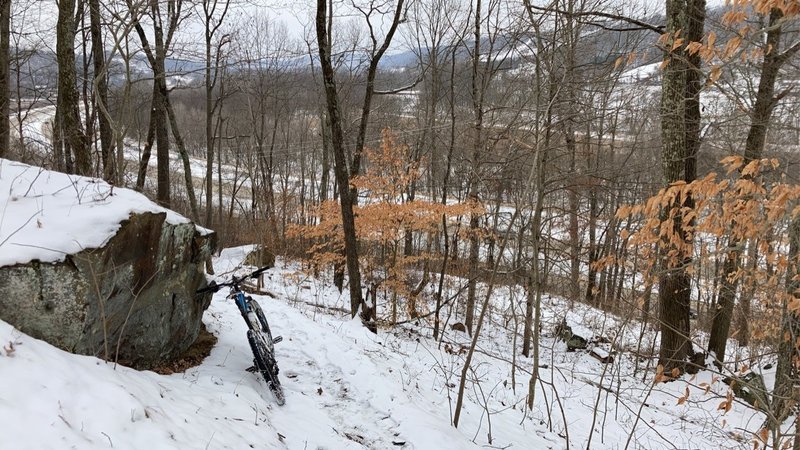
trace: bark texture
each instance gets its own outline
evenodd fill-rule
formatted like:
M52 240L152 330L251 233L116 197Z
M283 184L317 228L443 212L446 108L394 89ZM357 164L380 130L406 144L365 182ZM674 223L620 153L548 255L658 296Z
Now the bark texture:
M92 54L95 82L95 97L94 101L103 105L107 108L108 102L108 92L105 54L102 37L100 7L99 0L89 0L90 16L90 29L92 45ZM98 115L101 158L103 167L103 178L107 181L113 183L117 181L117 171L114 154L112 128L106 115L100 111Z
M671 40L665 53L667 63L662 76L661 120L662 136L662 171L665 184L681 181L691 182L694 178L696 150L699 143L699 103L693 98L700 94L695 71L683 45L673 49ZM659 355L659 363L667 373L676 368L683 371L687 357L692 353L690 333L691 278L686 269L691 262L691 256L668 258L663 251L659 276L659 317L661 329L661 343ZM705 12L705 0L666 0L666 31L674 36L676 32L686 33L683 38L689 40L698 30L702 34ZM688 238L682 226L682 215L679 213L670 219L665 212L662 220L672 220L673 231L683 239ZM691 206L691 199L687 199L683 204L669 204L667 208Z
M58 19L56 29L57 37L56 48L58 67L58 106L57 110L60 116L56 122L61 126L60 135L69 152L65 151L67 160L67 168L71 166L68 153L71 152L74 158L73 172L82 175L91 175L91 160L89 140L83 130L79 112L79 95L76 83L76 74L74 48L76 30L75 19L75 0L63 0L59 1Z
M4 157L10 153L10 122L9 118L10 108L10 30L11 0L0 0L0 158Z

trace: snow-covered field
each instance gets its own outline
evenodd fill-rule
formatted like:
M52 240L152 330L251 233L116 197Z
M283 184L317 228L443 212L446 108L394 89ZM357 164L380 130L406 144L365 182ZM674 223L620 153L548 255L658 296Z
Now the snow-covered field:
M432 340L428 324L408 324L373 335L347 315L311 304L344 307L348 299L324 280L300 274L294 264L281 264L264 275L266 295L257 297L269 319L274 333L285 338L276 348L287 405L278 408L261 378L244 370L253 362L245 336L245 326L235 306L225 299L225 292L217 293L203 320L219 341L202 365L170 376L133 370L91 357L71 355L21 333L0 320L0 412L0 448L19 449L65 448L196 449L228 448L355 449L582 448L752 448L751 433L757 431L765 417L737 401L728 413L717 409L728 388L709 371L683 381L652 385L652 370L634 372L634 358L618 354L615 364L602 364L584 352L567 353L564 344L546 335L542 341L542 381L537 387L534 410L524 408L532 360L518 356L512 372L512 336L503 322L500 307L488 322L467 378L465 404L458 429L450 425L468 337L450 330L441 345ZM595 331L624 327L624 322L581 305L569 313L569 321ZM226 249L214 263L221 280L238 268L248 248ZM549 325L567 311L566 303L558 299L546 299L544 320ZM677 404L688 388L688 401Z

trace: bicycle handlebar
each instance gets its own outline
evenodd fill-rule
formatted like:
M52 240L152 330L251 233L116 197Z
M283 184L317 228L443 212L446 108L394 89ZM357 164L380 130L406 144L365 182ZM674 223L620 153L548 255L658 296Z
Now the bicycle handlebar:
M212 281L212 283L205 287L197 290L196 293L217 292L224 287L232 287L237 286L245 280L251 278L256 278L269 269L271 267L267 266L258 269L254 271L247 275L240 277L232 276L231 281L217 284Z

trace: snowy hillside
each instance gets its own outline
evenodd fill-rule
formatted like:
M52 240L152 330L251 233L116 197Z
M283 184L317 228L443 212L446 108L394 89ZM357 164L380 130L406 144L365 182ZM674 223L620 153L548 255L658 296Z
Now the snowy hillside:
M333 308L341 308L347 299L321 280L303 276L284 266L265 274L266 295L258 297L275 333L285 340L276 346L281 378L287 398L285 407L278 407L261 378L245 371L252 359L245 335L245 326L235 306L218 292L204 318L206 325L220 340L202 365L171 376L140 372L93 358L68 354L27 336L0 320L0 357L2 448L25 449L57 448L190 449L220 448L357 449L440 449L499 448L535 449L575 447L610 448L751 448L749 431L757 431L764 416L736 402L729 413L717 410L728 388L707 371L690 380L656 385L632 377L632 360L625 355L619 364L605 365L583 352L568 353L562 343L546 337L542 343L542 378L533 412L524 408L531 361L522 357L512 379L510 353L511 337L497 320L490 324L468 377L465 405L458 430L450 425L467 337L449 333L440 349L429 335L429 329L410 325L374 335ZM222 278L238 267L248 248L226 250L214 263ZM582 306L569 315L592 327L605 320L598 312ZM549 323L566 310L563 302L548 300L545 321ZM689 388L688 402L676 404Z

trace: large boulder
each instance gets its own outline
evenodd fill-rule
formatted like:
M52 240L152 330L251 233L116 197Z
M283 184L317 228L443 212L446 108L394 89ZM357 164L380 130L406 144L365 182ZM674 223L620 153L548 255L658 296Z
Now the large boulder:
M765 386L764 380L761 374L752 371L748 371L740 376L732 377L726 377L723 381L731 387L736 397L742 399L755 408L770 414L770 406L768 392Z
M246 256L243 262L246 265L260 267L274 267L275 263L275 253L265 246L257 246L250 252Z
M0 318L26 333L68 351L115 360L140 368L149 368L178 356L192 344L200 331L202 314L210 302L210 295L196 296L194 291L206 284L204 264L215 247L215 235L168 210L156 206L132 191L116 189L90 178L71 177L69 183L91 183L94 190L99 183L107 189L101 201L74 200L57 190L59 173L46 171L50 185L26 190L35 194L51 214L38 219L31 229L0 225ZM25 166L0 160L0 205L27 217L24 211L29 196L14 196L13 191L22 192L11 185L8 200L3 198L4 184ZM71 204L69 217L59 217L60 202ZM50 244L42 251L28 251L43 239ZM56 248L60 241L52 237L62 235L65 248ZM27 250L12 254L19 247ZM73 192L81 192L79 185ZM82 227L77 222L88 222Z
M588 340L591 336L586 333L586 337L574 332L572 327L568 323L565 316L556 328L555 332L558 338L565 342L567 345L567 349L569 352L573 352L577 350L585 350L588 345Z

